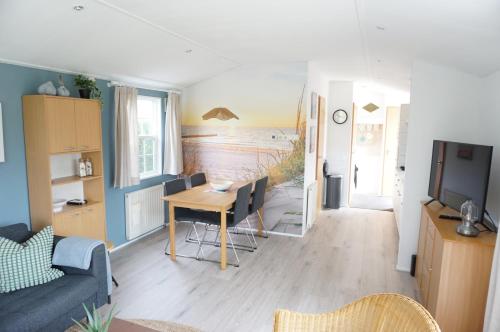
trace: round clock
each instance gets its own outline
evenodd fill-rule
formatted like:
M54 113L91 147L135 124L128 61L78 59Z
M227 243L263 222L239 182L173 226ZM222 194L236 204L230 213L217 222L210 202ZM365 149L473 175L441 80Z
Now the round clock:
M332 116L334 122L338 124L342 124L346 122L348 118L348 115L346 111L342 109L338 109L336 110L335 110Z

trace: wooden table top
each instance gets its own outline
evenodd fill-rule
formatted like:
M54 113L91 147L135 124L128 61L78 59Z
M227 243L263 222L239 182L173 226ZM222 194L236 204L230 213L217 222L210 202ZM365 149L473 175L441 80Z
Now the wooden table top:
M422 205L431 219L440 235L444 241L450 241L459 242L465 244L482 245L494 247L496 243L496 238L497 234L490 231L482 232L476 237L466 237L456 233L456 226L462 222L458 221L444 219L440 219L438 216L442 214L456 216L460 216L460 213L448 207L442 207L439 203L435 202L427 206ZM482 226L478 226L479 229Z
M162 199L174 204L175 206L180 207L195 208L209 210L227 210L231 208L236 199L237 189L248 183L249 182L239 181L233 184L227 192L214 192L209 183L171 195L163 197Z

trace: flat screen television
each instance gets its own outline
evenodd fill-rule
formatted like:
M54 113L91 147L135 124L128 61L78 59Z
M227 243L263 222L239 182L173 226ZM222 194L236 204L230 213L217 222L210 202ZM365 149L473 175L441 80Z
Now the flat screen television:
M479 221L483 221L485 211L493 149L492 146L477 145L453 142L435 140L433 143L433 150L428 195L434 199L451 208L460 211L461 204L468 200L472 200L479 210Z

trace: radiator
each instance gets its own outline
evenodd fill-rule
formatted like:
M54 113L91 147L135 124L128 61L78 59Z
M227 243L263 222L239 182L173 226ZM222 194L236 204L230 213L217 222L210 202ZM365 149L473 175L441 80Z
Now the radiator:
M163 226L165 217L164 210L164 203L161 199L164 194L163 184L125 194L126 226L126 236L127 240L133 239L157 228Z
M317 181L314 182L308 186L307 191L307 205L306 224L309 229L312 226L316 220L317 214Z

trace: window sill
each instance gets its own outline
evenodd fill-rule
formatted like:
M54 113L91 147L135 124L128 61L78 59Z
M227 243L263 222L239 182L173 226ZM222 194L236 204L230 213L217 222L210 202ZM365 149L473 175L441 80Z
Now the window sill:
M162 174L160 173L148 173L150 174L145 174L140 176L140 181L146 180L157 177L162 176Z

